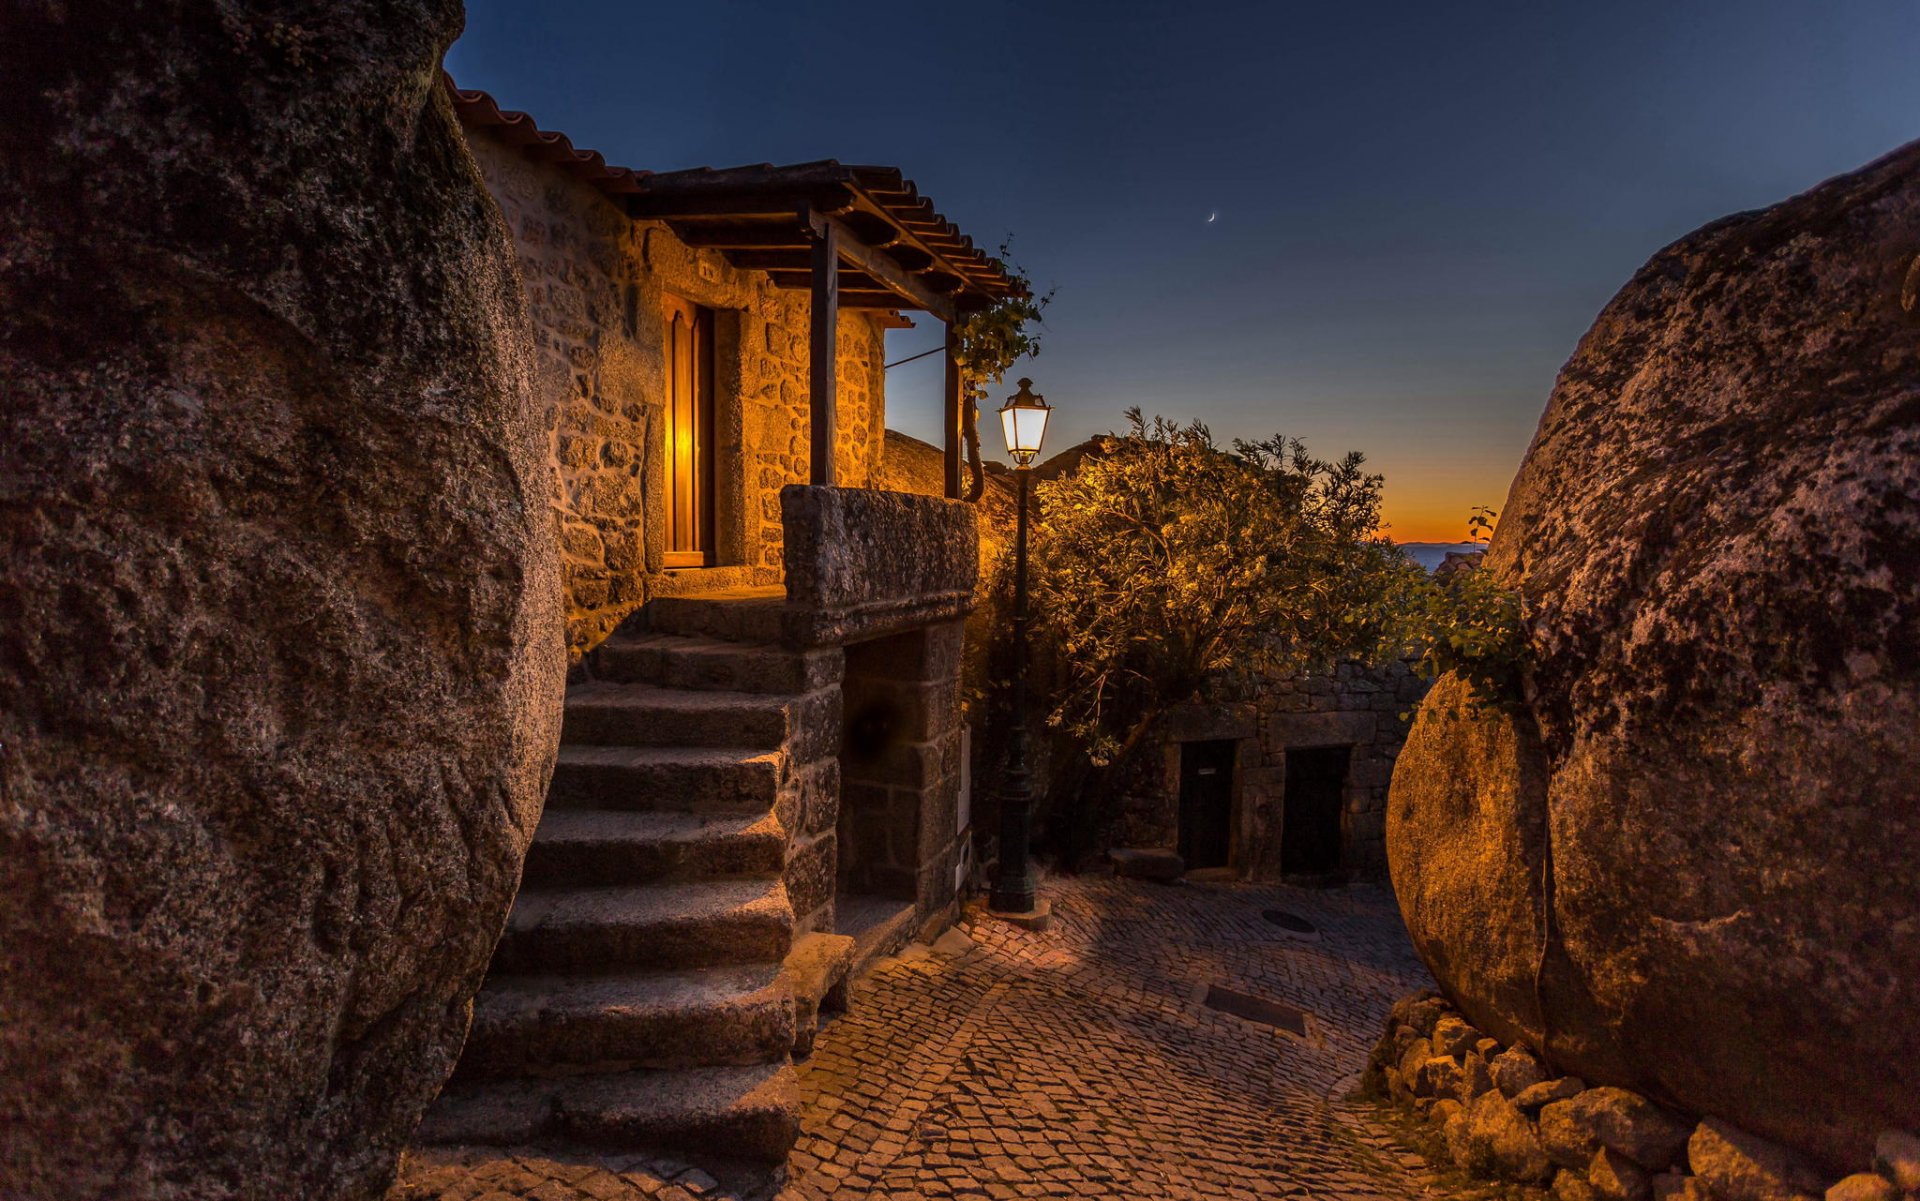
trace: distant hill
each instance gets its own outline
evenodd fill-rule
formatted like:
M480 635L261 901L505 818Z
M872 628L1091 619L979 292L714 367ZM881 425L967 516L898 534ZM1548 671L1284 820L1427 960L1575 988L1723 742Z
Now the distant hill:
M1399 548L1430 572L1439 566L1449 553L1470 553L1484 549L1483 545L1469 542L1448 543L1407 542L1398 544Z

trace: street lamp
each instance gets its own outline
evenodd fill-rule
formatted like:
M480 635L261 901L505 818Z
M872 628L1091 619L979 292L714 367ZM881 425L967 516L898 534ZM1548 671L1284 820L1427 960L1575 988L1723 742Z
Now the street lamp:
M1015 586L1013 624L1014 671L1007 769L1001 804L998 872L989 901L994 912L1014 917L1036 917L1035 881L1029 860L1032 795L1027 761L1026 678L1028 615L1028 548L1030 469L1041 448L1051 410L1042 396L1032 393L1029 379L1020 379L1017 392L999 410L1008 452L1015 459L1019 484L1015 552Z

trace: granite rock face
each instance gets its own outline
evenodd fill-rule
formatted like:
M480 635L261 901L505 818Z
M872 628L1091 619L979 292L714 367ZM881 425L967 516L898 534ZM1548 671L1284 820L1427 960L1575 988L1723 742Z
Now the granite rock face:
M1489 1034L1542 1049L1555 1066L1698 1113L1713 1113L1846 1170L1864 1160L1876 1131L1920 1122L1920 891L1911 887L1920 856L1920 509L1920 144L1770 209L1719 220L1657 254L1605 309L1561 374L1484 566L1525 595L1533 660L1518 713L1487 716L1461 712L1458 681L1439 683L1401 758L1392 785L1387 836L1392 874L1415 943L1451 998Z
M440 84L439 58L462 24L458 0L302 5L184 0L133 7L87 1L12 5L0 33L11 114L0 130L0 721L0 1190L49 1201L77 1198L372 1198L458 1054L474 992L507 912L556 746L564 660L544 450L527 412L524 308L503 222L478 183Z

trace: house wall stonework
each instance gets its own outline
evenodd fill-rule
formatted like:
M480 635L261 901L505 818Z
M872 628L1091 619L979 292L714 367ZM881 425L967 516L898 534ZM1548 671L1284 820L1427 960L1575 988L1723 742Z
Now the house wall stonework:
M959 803L964 738L958 715L959 681L965 642L964 623L955 620L847 647L845 686L846 739L840 759L839 868L841 891L913 900L921 916L937 913L954 900L965 832L960 828Z
M1173 850L1179 845L1181 744L1228 739L1237 743L1234 771L1231 867L1248 878L1269 880L1281 878L1288 750L1328 747L1351 747L1341 814L1342 869L1352 876L1383 876L1386 867L1384 834L1387 793L1395 761L1407 738L1411 716L1430 685L1397 660L1378 668L1343 663L1330 674L1270 679L1258 685L1250 698L1237 704L1191 705L1171 714L1163 729L1161 768L1131 790L1122 805L1116 846Z
M804 293L775 288L762 274L733 269L719 252L688 248L661 222L636 221L589 184L528 158L521 149L480 130L467 130L469 147L513 234L535 336L535 388L558 477L550 501L558 526L567 589L569 650L576 659L652 596L730 585L776 583L782 576L781 486L809 479L809 300ZM717 567L697 570L664 570L664 493L665 297L671 295L715 310ZM884 434L884 328L868 313L840 314L836 456L839 483L855 488L876 484Z

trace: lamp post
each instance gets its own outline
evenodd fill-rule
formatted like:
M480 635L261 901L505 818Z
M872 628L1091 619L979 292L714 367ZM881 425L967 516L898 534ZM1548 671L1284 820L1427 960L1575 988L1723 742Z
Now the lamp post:
M1036 913L1035 880L1029 861L1030 823L1032 800L1027 751L1028 564L1030 468L1042 445L1051 410L1042 396L1031 392L1031 380L1019 379L1018 390L999 410L1007 449L1015 461L1018 484L1013 625L1014 670L1007 768L1001 803L998 874L991 890L990 903L993 912L1017 917Z

